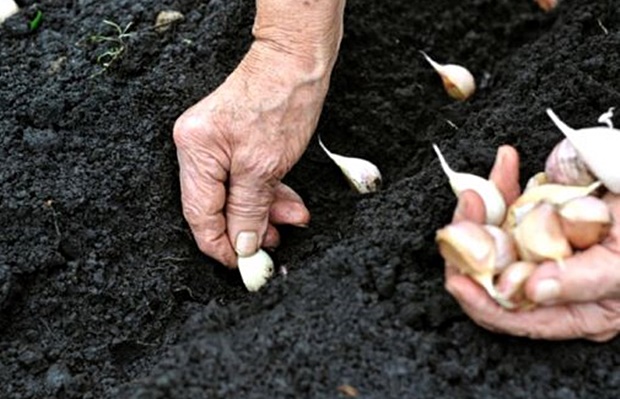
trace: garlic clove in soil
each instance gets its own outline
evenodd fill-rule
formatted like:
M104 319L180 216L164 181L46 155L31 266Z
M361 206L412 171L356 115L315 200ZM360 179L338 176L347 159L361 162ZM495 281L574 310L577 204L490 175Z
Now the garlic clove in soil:
M432 145L439 159L443 171L448 178L453 191L458 196L463 192L467 190L473 190L481 197L484 203L486 212L486 224L499 225L504 218L506 211L506 205L503 197L496 185L491 181L476 175L464 173L456 172L450 167L436 144Z
M507 267L499 277L496 284L498 292L506 299L515 304L519 308L529 307L531 304L526 298L524 292L525 284L527 280L535 270L537 268L537 264L530 262L519 261L513 263Z
M470 221L460 221L446 226L435 233L439 251L447 263L455 267L462 273L469 276L484 288L490 296L503 306L511 308L512 304L502 298L493 285L493 279L495 271L496 251L494 240L490 233L481 226Z
M616 153L617 149L620 148L620 130L607 127L599 127L587 128L575 130L564 123L551 109L547 109L547 113L554 123L564 134L568 139L590 171L597 179L601 181L606 188L616 194L620 194L620 157Z
M559 209L559 213L562 227L564 234L573 247L579 249L585 249L602 241L608 234L611 228L613 221L611 211L605 202L598 198L591 196L587 196L574 199L563 204Z
M320 137L318 137L319 144L325 152L336 164L341 170L347 179L352 188L359 193L363 194L375 192L381 188L382 178L380 171L375 165L370 162L363 159L342 156L329 151L322 142Z
M557 7L559 0L535 0L539 7L546 12L549 12Z
M601 182L595 182L587 186L569 186L557 184L546 184L532 187L523 193L508 209L505 221L502 225L502 229L509 230L515 227L529 211L542 201L555 205L560 205L565 202L575 198L583 197L589 195L601 186Z
M497 226L489 225L483 225L484 229L493 237L495 247L496 257L494 265L494 274L498 274L503 272L503 270L511 264L517 261L517 256L518 258L515 242L511 235Z
M472 74L465 68L461 66L453 64L449 64L443 65L436 62L427 55L424 51L420 51L427 61L440 76L446 91L451 98L461 101L468 99L475 91L476 87L475 80Z
M2 24L5 20L13 15L19 11L19 7L18 6L15 2L14 0L1 0L0 3L0 24Z
M257 291L266 284L266 283L273 274L274 270L274 263L270 256L264 250L259 249L255 254L247 257L238 257L238 267L244 284L249 291L253 292Z
M538 263L547 260L560 260L572 255L572 250L568 241L563 232L560 218L553 204L542 202L537 205L524 216L522 220L512 231L518 252L521 260Z
M585 186L590 184L596 180L596 179L589 171L586 165L581 159L578 153L569 140L565 138L561 142L556 145L546 160L545 169L545 173L550 183L554 183L566 185L581 186Z

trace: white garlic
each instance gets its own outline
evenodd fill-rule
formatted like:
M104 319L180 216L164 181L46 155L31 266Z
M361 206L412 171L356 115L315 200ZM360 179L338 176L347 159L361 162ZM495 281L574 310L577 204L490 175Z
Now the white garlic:
M19 7L18 6L15 2L14 0L1 0L0 3L0 24L2 24L5 20L13 15L19 11Z
M586 165L581 159L579 155L568 139L564 139L556 145L546 160L545 169L545 173L550 183L554 183L575 186L587 186L597 179L591 174Z
M493 237L496 256L493 273L497 275L501 273L511 264L517 261L517 249L513 237L508 233L497 226L489 225L483 225L484 229Z
M607 127L598 127L579 129L573 129L560 120L558 116L550 109L547 109L547 113L558 128L564 133L592 174L603 183L604 186L615 194L620 194L620 157L616 152L620 146L620 130Z
M353 189L362 194L375 192L380 189L382 182L381 174L378 168L370 162L363 159L343 156L330 152L324 145L319 136L318 141L321 147L326 153L336 164L341 170L347 179Z
M607 112L603 113L598 119L598 123L605 124L610 128L613 128L613 122L612 120L615 108L616 107L610 107Z
M503 197L495 184L491 181L476 175L464 173L456 172L449 166L439 149L437 145L433 144L433 147L439 159L442 169L447 177L453 190L457 197L463 192L467 190L473 190L481 197L484 203L486 212L486 224L499 225L504 218L506 211L506 205Z
M238 257L238 267L244 284L249 291L253 292L258 291L261 287L265 285L269 278L273 275L274 269L274 263L270 256L263 250L259 249L255 254L247 257Z
M441 77L444 87L450 97L457 100L462 101L467 99L475 92L476 86L474 77L467 69L461 66L453 64L449 64L443 65L436 62L432 59L424 52L420 51L421 53L429 63Z

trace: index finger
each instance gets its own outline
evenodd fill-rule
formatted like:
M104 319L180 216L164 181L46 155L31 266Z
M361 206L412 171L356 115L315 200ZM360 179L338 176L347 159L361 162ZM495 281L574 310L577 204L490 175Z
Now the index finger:
M490 175L489 179L495 183L504 198L506 204L511 204L520 196L519 175L519 157L518 153L514 147L507 145L503 145L498 148L495 162Z

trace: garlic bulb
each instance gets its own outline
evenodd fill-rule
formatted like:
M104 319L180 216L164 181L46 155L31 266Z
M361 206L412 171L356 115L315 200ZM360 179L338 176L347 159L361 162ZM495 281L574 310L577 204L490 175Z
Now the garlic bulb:
M318 141L321 147L326 153L339 167L347 179L353 189L362 194L374 192L378 191L381 187L382 181L381 173L375 165L368 161L358 158L347 157L332 153L326 148L319 137Z
M13 15L19 11L19 7L18 6L15 2L14 0L3 0L1 1L0 2L0 24L2 24L5 20Z
M566 185L581 186L585 186L590 184L596 180L594 176L589 171L586 165L581 159L579 155L568 139L564 139L556 145L546 160L545 169L545 173L550 183L554 183Z
M599 127L587 128L575 130L564 123L559 118L551 109L547 109L547 113L558 128L564 133L592 174L603 183L606 188L616 194L620 194L620 157L615 152L620 146L620 130L607 127Z
M523 217L521 221L512 231L521 260L538 263L547 260L560 260L572 255L572 250L567 239L564 235L559 216L555 209L554 205L544 202L538 204Z
M560 0L535 0L541 9L547 12L551 11L552 10L556 7L559 1Z
M447 226L437 231L436 236L439 251L447 263L457 268L460 272L469 276L484 288L490 296L503 306L509 308L513 306L509 301L505 301L497 292L493 283L493 278L495 271L496 255L496 248L493 237L482 226L470 221L461 221Z
M273 275L274 269L274 264L270 256L264 251L264 250L259 249L255 254L247 257L238 257L238 267L244 284L249 291L254 292L259 290L268 280Z
M443 65L436 62L432 59L424 52L420 51L421 53L429 63L441 77L445 90L451 98L461 101L465 100L471 96L475 91L476 87L474 78L470 72L465 68L461 66L452 64Z
M612 215L610 209L604 201L598 198L591 196L588 196L574 199L563 204L559 209L559 213L564 234L573 247L580 249L585 249L602 241L610 231L612 223Z
M483 225L484 229L493 237L495 247L496 257L494 264L494 274L502 273L505 268L517 260L517 252L514 240L510 234L496 226L490 225Z
M495 184L491 181L475 175L471 174L456 172L449 166L442 154L437 145L433 144L433 147L439 159L443 171L448 178L452 188L457 197L463 192L467 190L473 190L481 197L484 203L486 212L486 224L499 225L504 218L506 211L506 205L503 197Z

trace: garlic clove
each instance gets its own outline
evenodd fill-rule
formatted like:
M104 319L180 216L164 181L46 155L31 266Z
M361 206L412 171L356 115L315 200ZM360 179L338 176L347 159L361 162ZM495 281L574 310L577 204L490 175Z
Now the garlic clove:
M453 64L449 64L443 65L436 62L427 55L424 51L420 51L427 61L441 77L445 90L451 98L461 101L463 101L470 97L475 91L476 88L474 76L465 68L461 66Z
M343 156L330 152L324 145L319 136L318 141L320 146L325 152L336 164L341 170L352 188L359 193L363 194L375 192L380 189L382 182L382 177L378 168L370 162L363 159Z
M525 192L535 187L536 187L550 183L546 173L544 172L539 172L530 178L526 184L524 191Z
M516 226L526 214L540 202L543 201L551 204L558 205L575 198L586 196L590 194L600 187L601 182L595 182L587 186L569 186L557 184L546 184L539 186L532 187L523 193L508 209L504 223L502 225L502 229L509 230Z
M560 260L572 255L572 250L568 241L562 229L560 218L553 204L542 202L535 206L524 216L521 221L512 231L518 252L521 260L538 263L547 260Z
M610 107L605 113L601 114L597 121L598 123L605 124L610 128L613 128L613 123L612 119L614 114L615 107Z
M259 249L255 254L247 257L238 257L238 267L244 284L249 291L253 292L258 291L261 287L265 285L274 272L274 263L270 256L264 250Z
M568 240L573 247L579 249L585 249L602 241L608 234L611 228L613 221L612 215L610 209L604 201L598 198L591 196L588 196L574 199L563 204L559 209L559 213L563 231Z
M606 188L616 194L620 194L620 158L615 152L620 146L620 130L607 127L601 127L587 128L575 130L564 123L559 118L551 109L547 109L547 113L557 127L564 133L590 171L597 179L601 181Z
M557 7L559 0L535 0L539 7L546 12L549 12Z
M493 237L495 247L496 257L494 268L494 274L502 273L505 268L511 264L517 261L517 256L518 258L516 247L514 240L510 234L496 226L490 225L483 225L484 229Z
M538 266L534 263L530 262L519 261L513 263L507 267L499 277L496 284L496 287L501 296L516 305L516 307L522 308L530 305L530 302L526 298L524 293L525 283Z
M14 0L4 0L0 1L0 24L1 24L7 19L19 11L19 7L18 6L15 2Z
M443 171L448 178L452 188L457 197L463 192L467 190L473 190L481 197L485 205L486 219L486 224L499 225L504 218L506 211L506 205L503 197L496 185L491 181L475 175L471 174L456 172L450 167L436 144L432 145L439 159Z
M581 159L579 155L568 139L564 139L556 145L546 160L545 171L550 183L555 183L565 185L582 186L586 186L597 180L589 171L586 165Z

